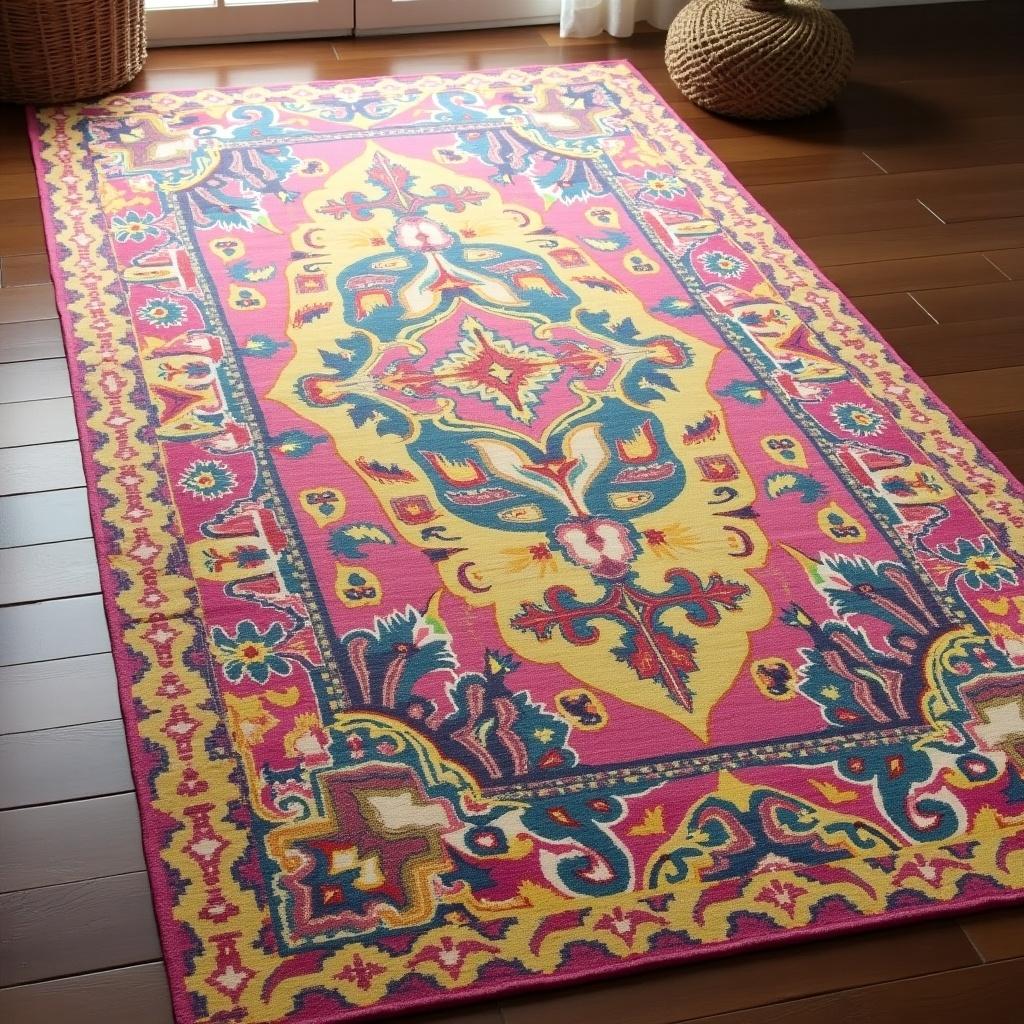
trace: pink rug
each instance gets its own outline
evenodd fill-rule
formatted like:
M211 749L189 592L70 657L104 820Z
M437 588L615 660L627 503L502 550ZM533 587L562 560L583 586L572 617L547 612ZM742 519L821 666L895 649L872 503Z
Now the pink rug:
M666 963L1016 900L1024 883L1024 674L1021 490L628 66L614 63L419 78L126 96L36 113L32 125L151 879L180 1024L323 1024L597 977Z

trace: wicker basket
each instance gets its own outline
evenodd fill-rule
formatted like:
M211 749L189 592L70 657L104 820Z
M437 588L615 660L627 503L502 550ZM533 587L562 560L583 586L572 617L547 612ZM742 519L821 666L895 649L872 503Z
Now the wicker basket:
M98 97L124 84L140 73L147 53L143 0L0 0L0 101L23 103L52 103Z

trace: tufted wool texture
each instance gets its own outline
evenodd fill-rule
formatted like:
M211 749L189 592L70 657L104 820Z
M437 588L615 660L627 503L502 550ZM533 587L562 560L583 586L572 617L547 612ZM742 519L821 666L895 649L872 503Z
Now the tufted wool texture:
M693 103L720 114L757 119L779 119L815 112L831 103L850 74L853 58L853 43L843 23L815 0L694 0L679 13L669 30L666 43L666 66L675 84Z

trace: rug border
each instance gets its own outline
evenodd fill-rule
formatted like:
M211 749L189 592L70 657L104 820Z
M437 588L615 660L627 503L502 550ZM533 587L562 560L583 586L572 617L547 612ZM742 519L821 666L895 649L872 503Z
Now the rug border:
M85 487L92 531L92 540L97 559L103 610L114 663L122 725L129 757L133 788L139 815L142 846L151 901L161 949L161 963L168 980L173 1013L177 1024L192 1024L196 1019L189 1006L184 973L177 977L165 952L172 947L173 908L161 906L160 889L162 850L158 845L153 806L143 803L140 781L145 779L141 733L129 728L129 721L134 719L132 700L133 675L130 665L130 656L124 648L123 634L118 625L117 587L108 551L103 543L104 524L102 499L97 482L97 468L86 406L89 397L83 389L84 371L72 347L82 343L75 330L68 286L60 267L54 207L48 194L40 137L41 127L35 106L26 106L25 110L44 226L44 235L51 280L54 287L63 348L71 382L71 395L78 434L77 441L85 479Z

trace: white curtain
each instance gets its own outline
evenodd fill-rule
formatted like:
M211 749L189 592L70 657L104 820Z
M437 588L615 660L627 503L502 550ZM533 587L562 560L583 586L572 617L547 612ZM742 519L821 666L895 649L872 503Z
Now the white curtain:
M636 21L646 21L656 28L667 29L675 16L688 0L562 0L560 30L561 37L583 37L597 35L604 31L616 37L632 36Z

